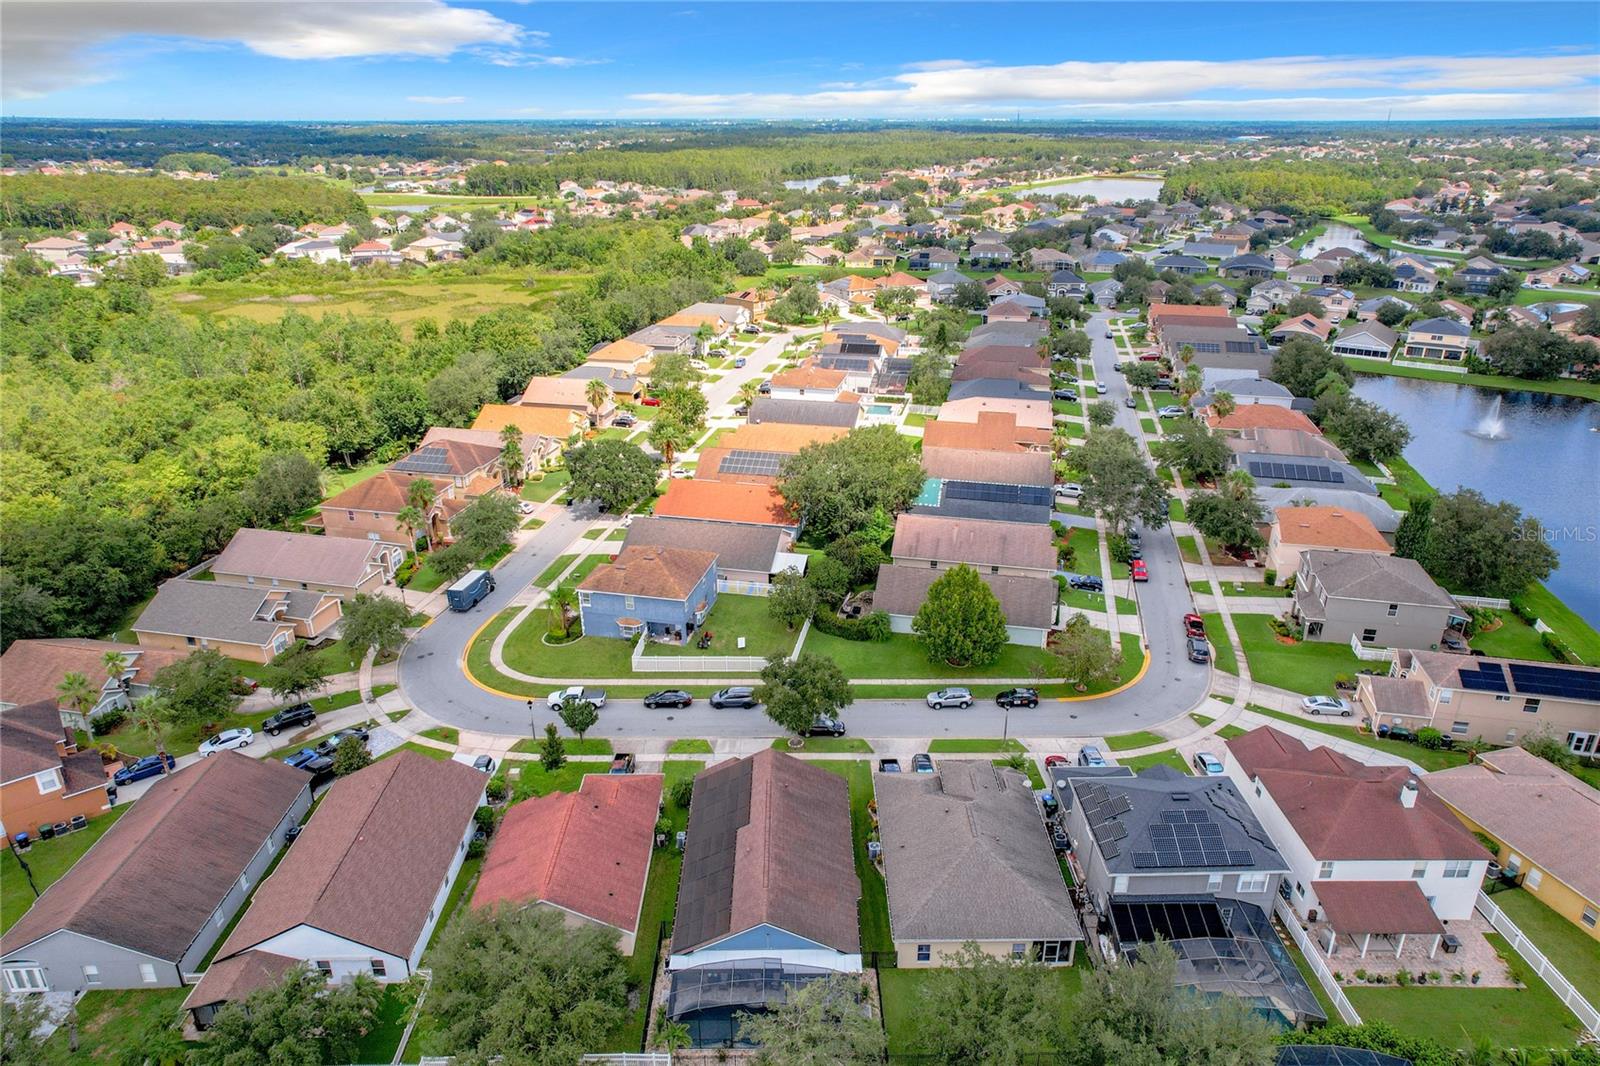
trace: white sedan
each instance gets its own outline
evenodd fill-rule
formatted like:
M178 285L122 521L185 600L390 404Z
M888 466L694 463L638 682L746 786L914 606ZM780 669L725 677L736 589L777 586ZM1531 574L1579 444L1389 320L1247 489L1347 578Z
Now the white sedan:
M1301 702L1302 709L1308 714L1315 715L1329 715L1345 717L1351 717L1353 712L1350 703L1343 699L1334 697L1317 695L1305 697Z
M199 745L198 752L203 758L221 751L238 749L250 745L255 737L251 728L236 728L223 731L207 739Z

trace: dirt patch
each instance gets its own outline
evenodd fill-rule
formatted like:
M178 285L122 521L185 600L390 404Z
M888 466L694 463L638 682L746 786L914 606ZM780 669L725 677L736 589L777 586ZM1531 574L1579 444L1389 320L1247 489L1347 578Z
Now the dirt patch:
M1275 635L1274 640L1278 643L1283 645L1292 647L1298 645L1300 642L1293 638L1279 635Z
M194 293L180 293L172 296L172 302L183 303L190 303L203 301L207 298L200 294Z
M306 304L318 302L322 297L311 294L294 294L285 298L285 302L292 304Z

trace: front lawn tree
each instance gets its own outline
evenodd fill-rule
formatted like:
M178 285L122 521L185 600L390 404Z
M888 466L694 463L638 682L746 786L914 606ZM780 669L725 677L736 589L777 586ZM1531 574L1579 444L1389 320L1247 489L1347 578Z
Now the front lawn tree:
M761 684L756 693L770 719L787 732L800 736L804 735L818 717L836 715L852 702L849 681L835 662L826 656L803 652L792 660L779 652L770 656L760 675Z
M234 691L236 674L232 664L215 649L202 649L157 671L152 680L152 686L159 694L167 723L176 727L197 726L219 721L231 713L239 701Z
M369 975L357 974L353 980L331 984L316 970L302 964L289 971L280 982L252 992L247 999L227 1004L218 1012L205 1039L189 1052L193 1066L309 1066L353 1060L361 1038L377 1025L382 989Z
M890 425L856 429L833 441L808 445L785 461L777 487L795 514L804 519L811 536L823 542L845 535L865 525L876 510L892 516L908 508L922 489L925 479L915 441Z
M566 762L565 747L554 722L545 724L545 735L540 748L541 765L546 772L552 773L561 768Z
M595 501L606 512L621 513L652 494L660 472L658 465L640 448L622 440L601 438L581 444L568 451L566 461L571 480L569 493L575 501Z
M355 735L349 735L340 741L335 750L332 769L336 776L342 777L371 765L372 758L365 739Z
M1108 427L1114 422L1116 414L1116 406L1109 401L1099 400L1092 403L1087 412L1090 425L1099 428Z
M844 1066L881 1061L887 1046L881 1024L873 1018L860 974L837 973L809 982L767 1011L739 1015L739 1037L759 1047L755 1062L772 1066Z
M1052 645L1061 676L1074 683L1077 691L1084 691L1091 686L1111 681L1118 676L1122 659L1120 652L1113 648L1107 634L1095 628L1083 614L1074 614L1064 627Z
M341 632L342 638L355 654L362 655L371 649L380 657L397 651L405 641L405 629L410 617L407 608L397 600L387 596L364 593L359 593L345 604Z
M1154 363L1141 361L1130 364L1125 376L1131 388L1140 389L1147 389L1156 387L1160 375Z
M1254 491L1254 483L1247 472L1236 471L1214 492L1198 492L1191 494L1186 504L1186 514L1191 524L1206 537L1220 543L1232 552L1236 549L1259 549L1266 544L1259 527L1267 518L1266 511Z
M308 694L325 688L329 682L326 670L319 654L311 649L310 645L302 641L296 643L275 657L265 671L264 680L269 690L281 701L299 702Z
M768 602L769 615L775 620L781 622L791 631L814 614L818 607L819 598L817 589L803 577L797 569L791 567L773 576Z
M586 732L596 724L599 717L598 710L592 701L582 699L562 701L557 713L564 724L582 741Z
M1106 429L1093 434L1072 453L1071 461L1083 485L1082 506L1104 516L1113 534L1121 533L1136 521L1152 528L1161 528L1167 523L1169 495L1164 484L1142 455L1132 436L1120 429Z
M996 661L1007 644L1006 618L994 593L973 567L959 565L947 571L932 583L912 623L912 632L923 642L932 661L959 667L986 666Z
M1167 433L1167 439L1155 446L1165 464L1193 479L1213 480L1228 470L1233 453L1221 435L1214 433L1200 419L1184 418L1175 420L1175 425Z

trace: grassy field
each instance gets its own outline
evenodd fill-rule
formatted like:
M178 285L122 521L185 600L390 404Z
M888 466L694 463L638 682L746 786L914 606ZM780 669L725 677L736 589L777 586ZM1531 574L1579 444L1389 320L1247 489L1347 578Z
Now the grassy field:
M569 473L565 468L546 472L538 479L530 479L523 484L520 495L522 499L538 502L545 502L551 499L572 481Z
M1217 671L1237 676L1239 672L1235 651L1226 634L1220 613L1203 613L1206 631L1213 638L1208 641L1212 652L1213 665Z
M704 650L697 648L695 640L683 645L645 644L646 655L705 657L710 656L765 656L792 653L799 631L790 631L781 623L771 618L767 598L725 593L718 596L701 629L713 633L712 645ZM737 648L737 639L745 638L745 648Z
M1043 649L1007 644L996 662L985 667L961 668L931 661L920 643L910 634L893 634L887 642L850 641L813 630L808 633L803 650L829 656L851 679L896 678L949 678L954 679L1025 678L1030 676L1029 669L1035 665L1053 671L1053 657Z
M116 1066L129 1061L130 1052L153 1027L164 1024L177 1026L183 1013L181 1008L190 988L180 987L152 989L141 988L92 990L85 993L76 1004L78 1040L77 1051L70 1050L68 1028L61 1027L46 1041L42 1057L37 1060L21 1059L17 1061L36 1061L47 1066L83 1066L90 1063Z
M1102 576L1099 552L1099 533L1094 529L1072 527L1069 532L1067 542L1073 553L1070 564L1066 568L1074 573L1095 576Z
M28 850L25 859L32 872L33 883L41 893L62 876L132 805L124 803L89 821L87 828L47 841L37 841ZM0 932L10 928L33 905L34 897L16 854L9 847L0 856Z
M1356 658L1347 645L1339 643L1302 642L1284 645L1269 627L1267 616L1240 614L1233 618L1253 679L1257 682L1305 694L1332 694L1336 677L1354 675L1368 665Z
M1489 656L1552 662L1558 661L1555 655L1543 644L1540 634L1511 611L1499 611L1500 624L1490 632L1479 631L1469 642L1473 649Z
M1522 604L1554 630L1557 636L1563 639L1585 665L1600 665L1600 632L1564 604L1544 584L1536 583L1517 598Z
M1577 926L1542 903L1536 893L1519 888L1494 893L1493 900L1532 941L1591 1004L1600 1003L1600 945Z

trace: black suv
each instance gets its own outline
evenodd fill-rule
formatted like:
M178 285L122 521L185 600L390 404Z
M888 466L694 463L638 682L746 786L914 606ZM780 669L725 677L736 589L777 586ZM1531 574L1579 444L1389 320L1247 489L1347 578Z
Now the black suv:
M278 711L264 720L261 729L270 736L275 736L286 728L316 724L316 714L311 704L306 702Z
M1000 692L996 697L997 704L1003 707L1036 707L1040 701L1036 690L1029 688L1012 688Z
M1069 584L1072 589L1095 592L1103 592L1104 586L1101 578L1088 575L1078 575L1070 579Z
M756 699L754 689L749 687L730 687L716 692L710 698L710 705L714 708L741 708L746 709L758 707L760 702Z
M368 737L368 730L358 727L342 730L326 738L316 746L315 750L318 755L331 757L335 754L339 746L345 739L353 737L358 739L361 744L365 745Z
M810 728L806 731L806 735L812 737L842 737L846 735L846 729L842 721L831 716L821 715L815 718Z

